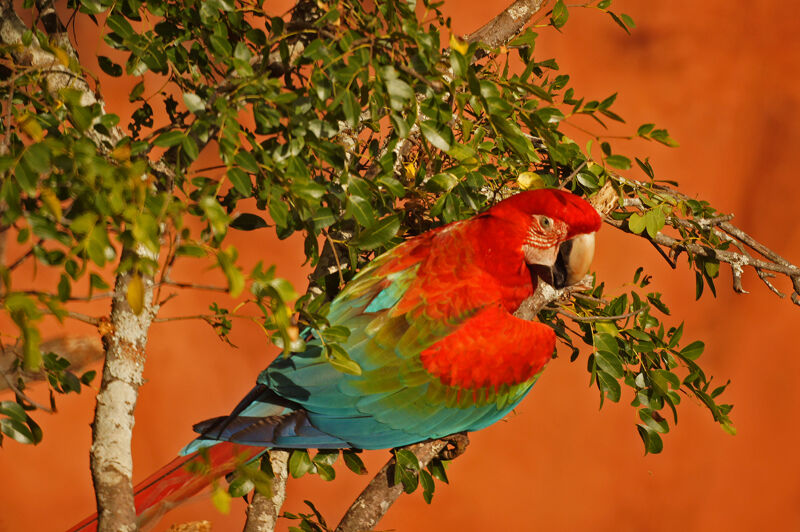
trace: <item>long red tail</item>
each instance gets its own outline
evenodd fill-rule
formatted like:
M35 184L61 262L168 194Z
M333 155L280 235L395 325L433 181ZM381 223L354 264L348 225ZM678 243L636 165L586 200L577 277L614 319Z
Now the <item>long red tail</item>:
M233 471L238 465L248 462L266 450L261 447L245 446L227 442L222 442L213 446L186 456L179 457L157 471L134 488L137 519L139 526L149 522L154 522L169 510L201 491L216 479ZM95 532L97 527L97 513L73 526L68 532Z

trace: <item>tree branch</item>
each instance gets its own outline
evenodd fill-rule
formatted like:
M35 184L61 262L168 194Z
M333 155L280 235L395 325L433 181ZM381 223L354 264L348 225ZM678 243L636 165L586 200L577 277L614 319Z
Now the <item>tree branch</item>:
M369 483L347 511L336 528L336 532L353 532L371 530L385 514L391 506L403 492L402 484L394 484L394 475L395 460L394 455ZM446 448L448 442L444 439L439 439L414 444L400 448L408 450L415 454L420 464L420 468L424 468Z
M141 275L144 308L138 315L129 305L127 295L130 284L135 278L133 273L121 273L117 275L111 309L110 332L104 338L106 354L100 391L98 395L93 426L93 442L90 455L90 460L98 512L98 530L102 532L135 531L137 527L132 485L132 468L131 441L138 390L143 381L142 374L146 357L145 349L150 325L158 309L153 299L153 276ZM123 252L122 261L128 260L126 255L134 252Z
M465 37L466 42L482 42L493 48L498 47L508 42L523 30L535 13L539 11L546 0L517 0L491 21L479 29Z
M741 267L746 266L754 268L771 290L780 296L784 296L766 280L766 271L779 273L788 277L793 283L792 301L800 307L800 268L784 260L776 262L754 258L748 254L716 249L698 244L679 240L660 232L653 237L645 236L654 243L669 249L673 255L677 255L681 251L686 251L694 255L711 260L730 264L734 272L734 282L739 284L741 293ZM630 230L626 221L607 218L605 222L630 234L635 234ZM779 257L774 252L769 252L774 256Z
M682 219L672 216L667 218L667 223L675 228L679 226L691 230L698 228L712 231L719 238L734 245L741 253L713 248L687 240L679 240L660 232L653 237L644 232L640 236L649 239L671 264L681 251L707 259L729 264L732 270L733 290L739 293L747 293L742 284L743 266L752 267L768 288L780 297L786 297L768 280L776 276L772 272L784 275L791 281L793 288L791 300L800 307L800 268L756 240L744 231L729 222L734 215L724 215L711 218L699 218L691 220ZM669 196L682 201L688 201L692 198L668 186L658 183L650 184L614 176L620 185L629 186L652 193ZM607 223L630 234L636 234L631 231L626 220L606 219ZM647 209L639 198L625 198L624 206ZM746 251L748 247L763 258L756 258ZM664 254L659 246L669 249L669 255Z
M288 462L290 453L288 451L272 449L268 454L263 456L261 460L269 460L274 475L271 486L272 494L270 498L255 491L247 510L247 520L245 525L244 532L271 532L275 530L280 511L286 496L286 482L288 478Z

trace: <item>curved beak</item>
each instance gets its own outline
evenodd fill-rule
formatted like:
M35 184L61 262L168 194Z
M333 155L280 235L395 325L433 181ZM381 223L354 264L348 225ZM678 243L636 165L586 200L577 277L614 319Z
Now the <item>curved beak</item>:
M533 281L537 277L558 289L575 284L582 280L588 272L593 259L595 244L595 233L588 233L576 236L562 243L554 252L548 253L546 259L533 263L529 261L528 265ZM544 259L543 255L535 258Z

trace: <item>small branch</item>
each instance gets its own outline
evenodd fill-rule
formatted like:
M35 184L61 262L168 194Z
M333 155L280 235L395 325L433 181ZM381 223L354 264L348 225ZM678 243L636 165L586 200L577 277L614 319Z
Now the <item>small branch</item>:
M86 302L109 298L113 297L113 292L101 292L103 293L98 293L87 296L70 296L64 301L75 301ZM27 295L44 296L53 299L58 299L57 294L35 290L23 290L19 292Z
M776 275L766 272L774 272L787 276L792 283L793 289L791 301L800 307L800 268L765 246L744 231L729 222L734 218L732 214L687 220L669 216L666 222L673 226L679 226L693 230L698 226L702 229L712 230L716 236L738 248L740 253L716 249L685 240L679 240L659 232L654 238L644 233L640 236L647 238L674 268L674 260L665 254L661 247L669 248L672 258L682 251L715 261L727 263L731 265L734 292L747 293L742 284L743 267L748 266L754 268L759 277L771 291L780 297L786 296L768 280ZM692 198L668 186L658 183L647 183L614 176L619 184L643 190L651 194L668 196L683 201L691 200ZM625 198L623 206L646 210L645 206L639 198ZM628 233L632 233L624 221L606 218L606 222ZM766 260L753 257L745 248L751 249Z
M247 520L245 525L244 532L271 532L275 530L280 511L286 496L286 483L288 479L288 468L289 452L281 450L271 449L268 454L263 456L261 460L269 460L274 475L271 486L272 494L270 498L255 492L247 510Z
M45 240L40 239L35 246L33 246L29 249L21 256L9 265L7 269L10 271L14 270L17 267L29 257L33 255L33 250L36 245L41 245Z
M64 314L68 317L91 325L96 326L100 325L102 319L77 312L67 310L63 310ZM41 313L48 314L57 315L56 313L47 309L40 309Z
M20 390L17 387L9 377L0 369L0 374L5 382L8 388L12 390L19 398L40 410L42 410L48 413L54 413L55 410L47 406L45 406L35 401L28 396Z
M441 82L437 81L433 81L425 77L420 74L415 70L401 63L396 66L401 70L401 71L411 76L417 80L433 89L436 93L442 92L445 88Z
M784 260L780 262L769 262L747 255L724 250L714 249L707 246L678 240L660 232L653 237L646 236L653 243L670 249L674 254L682 250L704 258L733 265L740 268L744 266L754 267L757 271L764 270L779 273L788 276L793 283L794 291L792 298L793 302L800 306L800 268ZM606 218L605 222L619 229L632 234L625 221ZM770 251L773 256L781 258ZM778 293L772 286L771 288L774 292ZM758 275L764 280L763 275Z
M162 323L174 321L183 321L199 319L207 322L212 323L216 319L216 315L206 314L200 314L196 315L175 316L169 317L157 317L153 318L152 323ZM228 317L240 317L233 315L228 315Z
M218 286L184 282L174 281L170 279L165 279L159 283L158 282L158 286L166 285L169 286L173 286L179 288L201 290L220 292L226 293L230 290L226 287Z
M338 252L336 252L335 244L332 240L326 228L322 230L322 231L332 251L331 255L332 254L335 261L340 283L340 288L344 286L345 282L342 271L342 266L339 259Z
M615 321L629 318L635 316L644 311L647 307L646 306L634 311L619 315L609 316L580 316L568 311L562 307L551 309L578 322L588 323L606 321Z

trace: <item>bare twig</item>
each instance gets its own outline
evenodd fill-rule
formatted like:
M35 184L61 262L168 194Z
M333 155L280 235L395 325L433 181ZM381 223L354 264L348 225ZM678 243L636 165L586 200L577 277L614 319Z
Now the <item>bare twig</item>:
M557 307L559 308L551 309L575 321L587 323L606 321L615 321L629 318L635 316L644 311L648 307L643 307L637 310L618 315L610 316L580 316L567 310L562 307Z
M712 230L716 236L738 248L740 253L717 249L690 241L676 239L660 232L653 238L643 232L641 236L648 238L667 261L674 267L674 258L682 251L707 259L729 264L732 272L733 289L738 293L747 293L742 284L742 275L745 267L752 267L768 288L781 298L786 296L769 281L776 273L787 276L793 285L791 300L800 307L800 268L765 246L741 229L729 222L733 219L732 213L709 218L700 218L693 220L686 220L671 216L666 219L667 223L673 226L694 229L698 226L705 230ZM693 199L679 191L660 183L649 184L614 176L620 184L632 186L655 194L668 196L684 201ZM645 209L643 202L638 198L625 198L623 206ZM605 218L607 223L624 231L632 233L624 221ZM758 258L748 253L747 247L763 258ZM670 249L670 256L665 254L661 247Z
M90 325L97 326L101 323L102 319L96 317L73 311L67 310L60 310L59 312L55 312L49 309L45 308L40 310L43 314L47 314L56 316L62 314L72 319L86 323Z
M211 285L207 285L195 283L183 282L175 281L170 279L166 279L157 285L159 286L164 285L178 287L176 288L181 288L199 290L212 291L226 293L230 290L226 287Z
M8 388L9 388L20 398L24 401L35 407L48 413L54 413L56 409L53 409L47 406L43 405L32 399L20 390L18 388L8 376L0 369L0 375L5 382Z

